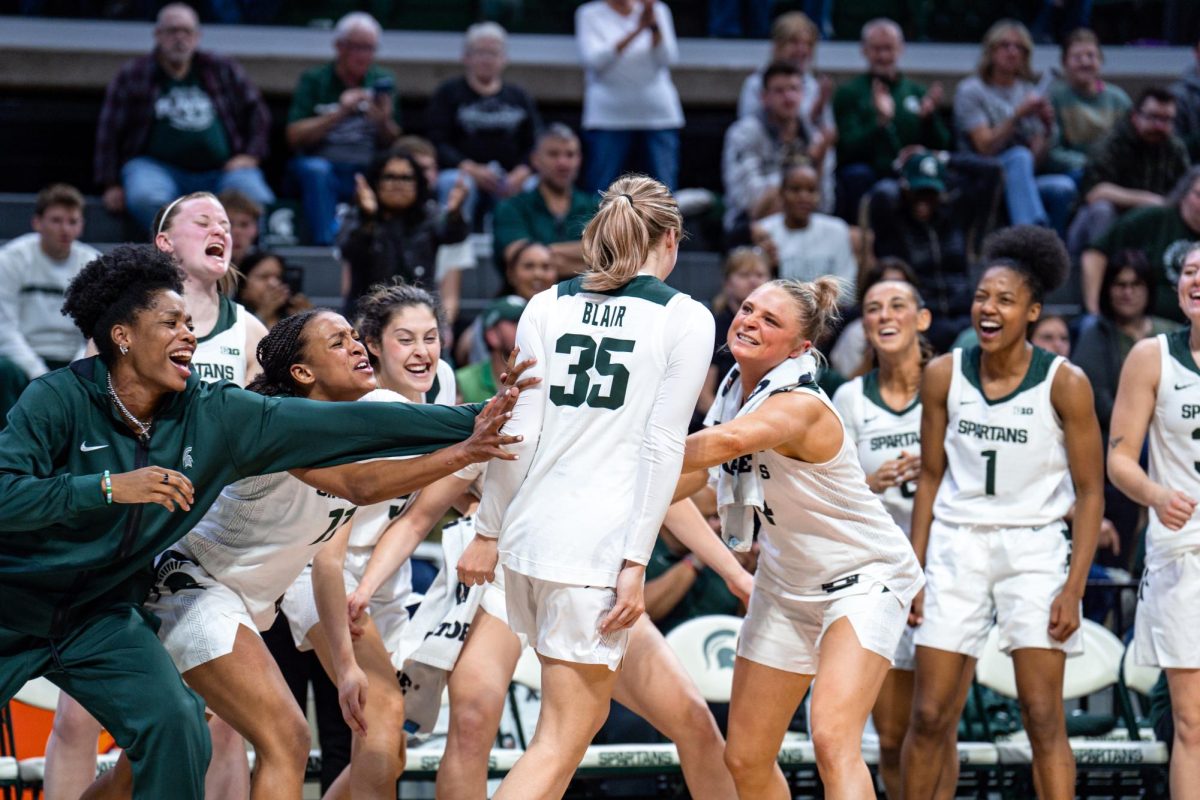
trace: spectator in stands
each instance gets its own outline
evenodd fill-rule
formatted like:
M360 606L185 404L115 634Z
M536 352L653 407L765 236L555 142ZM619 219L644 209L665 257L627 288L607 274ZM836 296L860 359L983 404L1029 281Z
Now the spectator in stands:
M842 301L847 305L853 301L858 274L858 264L854 254L849 227L842 219L815 211L819 202L819 181L817 171L808 162L797 162L786 169L782 190L782 211L758 220L753 227L753 236L756 244L762 248L780 278L808 281L827 275L835 276L842 282Z
M1067 359L1071 358L1071 342L1069 328L1066 320L1063 316L1056 314L1044 314L1029 326L1029 339L1032 344L1056 355L1060 355Z
M1190 244L1200 239L1200 167L1194 166L1179 180L1163 206L1150 206L1132 211L1124 216L1106 233L1084 251L1081 260L1082 293L1085 310L1093 314L1100 313L1100 288L1109 260L1125 249L1138 249L1144 253L1152 269L1157 272L1157 290L1151 297L1150 313L1180 322L1185 321L1176 296L1176 288L1182 255Z
M555 284L558 279L550 248L543 244L526 240L519 243L510 250L504 283L499 296L515 295L527 301L535 295ZM466 333L460 337L455 346L455 357L460 364L475 363L488 358L489 351L481 314L475 317Z
M1176 114L1175 97L1163 89L1148 88L1141 93L1133 111L1116 123L1112 130L1091 152L1079 189L1083 204L1072 223L1068 238L1068 248L1074 257L1105 233L1121 214L1131 209L1147 206L1161 206L1165 196L1190 164L1184 143L1173 133Z
M472 221L480 190L488 197L481 208L491 210L494 200L509 197L520 191L532 172L528 162L541 122L534 101L524 89L503 80L506 57L507 33L495 22L483 22L471 26L466 32L463 59L465 75L442 82L430 100L426 116L429 138L436 144L440 173L436 191L441 202L445 201L460 175L464 177L468 193L464 205L464 216Z
M103 203L114 214L125 208L148 231L158 208L179 196L198 191L219 192L236 188L264 206L276 200L258 165L267 156L270 115L261 95L235 61L199 49L200 29L197 15L187 4L171 3L160 10L154 31L155 47L151 54L128 61L109 84L97 126L95 154L95 179L104 188Z
M435 281L439 286L448 276L455 285L461 282L461 275L451 275L476 266L475 249L469 236L458 243L446 243L438 248L436 260ZM427 139L412 134L397 139L392 148L392 152L406 152L414 158L424 175L428 186L436 188L439 184L439 173L436 147ZM471 220L466 213L466 201L464 201L464 219ZM447 333L443 338L448 342L451 338ZM448 321L452 322L454 317L448 317ZM458 309L453 309L456 317Z
M714 400L718 383L735 365L735 361L726 344L729 327L746 297L773 277L769 263L761 248L744 246L733 249L726 257L723 268L723 282L720 294L713 300L712 307L715 318L715 339L713 360L698 402L698 410L701 421Z
M907 149L920 146L933 150L947 150L952 136L937 111L943 92L941 83L934 83L929 89L905 77L898 68L904 49L904 37L900 26L890 19L876 18L863 25L861 37L861 50L868 63L868 71L842 85L834 96L833 106L838 132L839 205L843 218L855 219L861 198L875 182L895 174L895 164Z
M933 321L925 336L939 353L947 351L957 335L970 324L970 312L975 288L969 274L968 237L971 209L969 203L947 202L946 168L942 158L932 152L917 152L904 162L901 174L901 199L899 208L892 210L886 198L873 199L869 216L874 234L873 250L877 258L897 258L910 266L921 288L922 297L932 312Z
M263 207L243 193L236 190L229 190L220 194L218 199L225 209L230 221L230 232L232 241L231 262L236 268L244 268L243 262L257 249Z
M1193 162L1200 163L1200 40L1194 46L1194 62L1185 69L1180 78L1169 87L1177 101L1176 133L1183 139L1188 148L1190 157Z
M722 170L726 207L725 226L728 231L735 231L762 217L778 212L781 206L780 189L783 168L786 163L804 158L814 164L822 164L829 141L819 134L813 138L797 114L802 96L802 78L795 66L786 62L775 62L764 71L762 86L763 110L759 113L738 119L726 132L722 157Z
M488 358L456 370L455 377L460 402L483 402L495 395L501 374L505 371L506 361L515 345L517 324L526 305L526 299L515 295L507 295L494 301L482 315L484 335L489 351Z
M682 106L668 68L679 58L671 11L662 0L592 0L580 6L575 13L575 35L585 71L585 84L582 120L588 160L583 184L591 192L601 191L633 164L639 164L643 170L673 190L677 188L679 157L679 130L684 124Z
M257 251L252 253L239 265L242 275L235 300L261 320L268 330L284 318L312 307L312 303L300 292L300 268L289 268L282 258L275 253Z
M343 268L343 291L347 315L352 315L358 299L371 286L398 276L408 283L429 286L435 283L437 250L441 245L461 242L469 231L460 211L465 192L461 185L451 195L444 209L439 207L416 160L405 152L390 152L377 157L364 175L356 176L356 219L348 221L339 239ZM459 298L458 281L449 278L460 274L454 271L443 278L438 287L444 306L457 312Z
M76 188L63 184L53 184L38 192L32 222L33 232L17 237L0 248L0 355L19 367L30 380L68 363L82 353L84 342L74 323L61 312L65 288L86 264L100 255L98 251L78 240L83 230L84 199Z
M798 114L811 140L818 133L831 140L837 135L833 109L830 100L833 95L834 83L828 76L816 77L812 67L820 34L811 18L801 11L791 11L780 15L773 24L771 31L772 46L771 57L767 64L747 77L743 83L738 102L738 118L753 116L762 111L763 74L767 66L778 61L791 63L799 70L802 80L802 91ZM833 212L836 197L835 176L837 164L835 148L829 147L826 152L822 167L822 212Z
M1047 155L1046 168L1050 171L1069 175L1077 183L1081 180L1090 148L1105 137L1117 122L1131 109L1132 103L1123 88L1103 82L1100 76L1103 56L1098 39L1093 31L1083 28L1072 32L1063 43L1060 58L1065 75L1051 84L1048 94L1053 109L1057 134Z
M1142 251L1135 249L1118 251L1105 267L1099 295L1099 314L1089 314L1081 321L1074 360L1087 375L1092 385L1097 416L1103 435L1107 439L1121 368L1132 347L1140 340L1176 330L1179 324L1154 315L1151 311L1151 303L1157 292L1158 275Z
M542 242L551 248L555 270L560 278L570 277L584 270L580 237L584 228L596 211L598 199L595 193L587 193L574 188L581 162L580 141L572 130L560 122L548 126L538 138L532 160L538 179L537 186L500 203L494 217L494 246L497 265L506 265L512 252L522 242Z
M1074 183L1065 175L1051 174L1035 175L1035 168L1044 161L1055 132L1053 109L1048 100L1036 91L1030 66L1032 43L1029 33L1021 23L1010 20L1002 20L991 26L985 35L977 74L962 81L957 87L954 103L955 120L962 149L997 158L1003 166L1008 214L1011 223L1049 225L1065 238L1067 220L1075 192Z
M313 242L322 245L331 244L336 232L336 204L355 199L355 175L365 170L377 154L387 148L400 134L399 104L395 100L395 75L374 63L381 32L378 21L365 12L350 12L341 18L335 28L334 44L336 53L334 61L306 72L300 78L290 106L286 133L289 146L298 154L290 163L290 173L298 183Z

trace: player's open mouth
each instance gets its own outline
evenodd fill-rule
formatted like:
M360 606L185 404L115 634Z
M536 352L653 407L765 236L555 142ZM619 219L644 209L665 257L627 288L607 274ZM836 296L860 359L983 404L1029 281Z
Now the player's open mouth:
M981 320L979 326L979 331L981 336L990 337L999 333L1003 327L1001 323L991 320Z
M205 256L223 259L226 251L225 246L223 242L212 242L205 247Z
M734 337L740 342L752 346L756 346L761 343L759 341L740 332L738 332Z
M353 369L356 371L364 372L369 374L374 372L368 359L364 358L356 364Z
M168 354L169 359L177 370L185 377L190 376L191 372L190 365L193 355L193 349L189 347L185 347L173 351Z
M879 336L882 338L889 338L899 334L898 328L889 326L879 329Z
M415 364L406 364L405 367L406 372L415 377L421 378L429 375L432 370L432 362L425 362L427 363Z

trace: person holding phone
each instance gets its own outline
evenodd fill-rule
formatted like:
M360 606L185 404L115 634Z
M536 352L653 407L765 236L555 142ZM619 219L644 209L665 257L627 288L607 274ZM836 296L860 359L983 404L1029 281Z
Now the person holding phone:
M314 244L331 245L337 229L336 203L352 201L355 193L355 174L363 171L377 153L391 145L401 133L399 107L394 98L395 75L374 63L381 32L380 24L366 12L352 12L342 17L335 27L334 43L336 56L333 61L303 73L292 99L286 131L288 144L296 153L289 166L290 177L299 185L305 215Z

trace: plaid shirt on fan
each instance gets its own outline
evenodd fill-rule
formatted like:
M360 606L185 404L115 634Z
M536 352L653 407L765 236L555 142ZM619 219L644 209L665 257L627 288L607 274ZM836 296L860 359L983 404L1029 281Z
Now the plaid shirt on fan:
M97 183L105 187L119 184L121 165L142 153L154 120L154 104L158 97L161 72L154 53L127 61L108 86L97 128L94 172ZM250 155L261 160L267 156L270 114L258 89L250 82L243 69L232 59L198 50L193 57L192 67L202 87L210 97L228 136L232 153Z

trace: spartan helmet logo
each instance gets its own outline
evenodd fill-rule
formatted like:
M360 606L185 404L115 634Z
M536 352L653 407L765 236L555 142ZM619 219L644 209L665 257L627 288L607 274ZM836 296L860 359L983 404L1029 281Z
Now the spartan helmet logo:
M928 177L936 177L938 172L936 158L934 157L929 157L922 160L919 165L920 170L922 174Z
M182 465L183 469L191 469L194 465L193 459L191 454L192 452L192 446L186 446L182 455Z
M703 646L706 668L711 670L716 669L734 669L736 654L736 631L730 628L713 632L705 640Z

